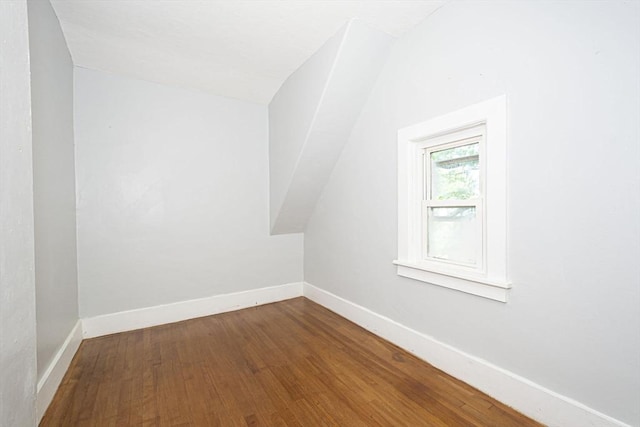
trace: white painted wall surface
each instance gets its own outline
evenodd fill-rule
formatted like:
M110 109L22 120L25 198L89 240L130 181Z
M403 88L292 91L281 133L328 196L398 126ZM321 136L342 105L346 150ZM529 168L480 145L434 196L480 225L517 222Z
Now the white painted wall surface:
M36 363L36 325L34 267L33 192L31 126L31 104L29 74L29 51L27 5L26 0L0 1L0 426L35 426Z
M385 62L394 39L390 35L370 27L359 20L352 20L299 70L290 77L269 107L270 142L272 190L278 192L284 188L285 193L275 215L271 217L271 234L303 232L307 222L356 121ZM326 62L317 60L324 57L330 51L334 56L328 76L323 73ZM309 95L321 82L323 87L319 100ZM303 112L313 112L311 121L307 122ZM339 47L335 50L336 37L340 40Z
M632 425L640 425L640 179L640 38L639 3L635 2L450 2L398 41L311 218L305 234L305 281L310 283ZM392 261L397 254L396 133L398 129L502 94L508 96L509 190L509 267L513 286L508 303L504 304L397 276Z
M268 110L269 120L269 148L270 224L274 225L286 196L292 178L319 105L326 84L347 28L345 25L284 82L269 104Z
M35 261L38 364L38 377L40 378L56 353L61 347L78 320L77 267L75 204L75 179L73 125L73 64L56 16L48 0L28 0L32 109L34 191L35 247Z
M80 68L75 68L75 124L78 222L78 264L80 317L86 317L302 281L302 235L269 236L268 203L268 135L266 106L217 97Z

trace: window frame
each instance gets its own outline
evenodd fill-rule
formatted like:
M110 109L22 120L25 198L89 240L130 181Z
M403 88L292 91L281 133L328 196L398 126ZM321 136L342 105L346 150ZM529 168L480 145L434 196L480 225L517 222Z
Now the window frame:
M469 128L452 132L442 136L429 138L418 143L418 148L423 151L421 168L423 173L421 193L422 197L422 218L420 226L421 246L422 251L419 262L424 263L427 267L431 264L436 267L449 265L472 272L485 272L485 247L484 200L485 175L484 171L485 157L484 149L486 129L483 123ZM445 208L447 207L474 207L476 216L475 223L477 235L477 246L475 250L478 261L474 264L459 262L428 256L428 214L429 208ZM430 155L435 152L468 145L479 143L479 197L467 199L455 199L440 201L433 198L433 192Z
M505 303L511 284L507 278L507 269L506 130L506 95L474 105L398 130L398 258L395 262L398 275L469 293ZM432 191L427 186L427 174L430 170L430 158L426 158L426 153L468 144L463 141L470 138L479 138L480 180L480 197L474 201L480 232L478 252L482 255L475 267L445 260L424 257L427 238L423 230L426 225L425 196ZM468 199L461 204L454 201L455 206L472 206ZM437 204L446 205L449 201Z

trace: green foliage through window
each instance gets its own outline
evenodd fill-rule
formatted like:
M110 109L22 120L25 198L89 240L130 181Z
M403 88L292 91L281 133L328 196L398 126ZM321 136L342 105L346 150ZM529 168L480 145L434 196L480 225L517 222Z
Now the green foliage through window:
M433 152L430 154L431 168L431 198L434 200L466 200L472 198L478 197L480 193L479 176L479 142Z

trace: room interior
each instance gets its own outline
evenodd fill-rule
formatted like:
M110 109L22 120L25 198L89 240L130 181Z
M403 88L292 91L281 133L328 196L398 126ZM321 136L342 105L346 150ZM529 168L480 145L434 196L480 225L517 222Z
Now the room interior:
M640 183L640 3L633 1L204 1L10 0L0 2L1 61L0 248L2 291L0 302L0 426L38 425L83 340L305 297L542 424L562 426L640 426ZM399 130L497 98L506 100L505 264L509 280L497 297L400 275L399 206Z

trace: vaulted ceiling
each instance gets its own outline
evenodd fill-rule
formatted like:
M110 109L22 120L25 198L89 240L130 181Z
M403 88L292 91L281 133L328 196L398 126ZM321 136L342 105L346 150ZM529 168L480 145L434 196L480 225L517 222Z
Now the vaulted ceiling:
M53 0L53 5L61 24L75 65L129 76L150 81L201 90L218 95L267 104L285 80L350 19L357 18L371 26L395 36L407 31L444 3L438 0L210 0L206 1L190 0Z

